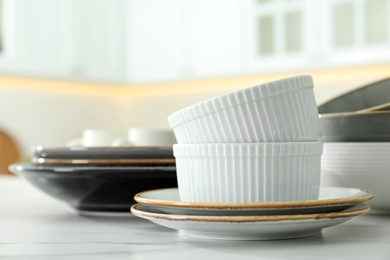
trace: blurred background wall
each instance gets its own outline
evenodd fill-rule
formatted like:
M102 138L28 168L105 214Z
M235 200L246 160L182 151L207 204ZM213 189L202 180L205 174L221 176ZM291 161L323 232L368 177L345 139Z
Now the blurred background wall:
M13 136L21 150L22 157L29 157L29 148L36 145L62 146L70 139L80 135L84 128L101 128L124 129L134 126L168 127L166 119L168 115L178 109L204 99L227 92L284 77L305 74L312 74L315 84L315 94L319 104L349 90L389 76L390 60L390 0L213 0L209 1L169 0L17 0L1 0L0 8L0 128Z

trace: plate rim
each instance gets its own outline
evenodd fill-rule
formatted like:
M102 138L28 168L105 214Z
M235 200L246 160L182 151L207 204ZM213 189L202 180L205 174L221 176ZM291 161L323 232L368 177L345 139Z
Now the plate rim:
M67 159L105 159L109 158L114 159L125 159L130 157L135 158L174 158L173 154L173 150L172 146L98 146L94 147L82 146L76 146L68 147L64 146L52 147L38 145L31 149L32 156L40 158Z
M371 206L366 203L359 203L345 210L341 211L322 213L301 214L279 215L261 215L239 216L214 216L192 215L180 215L156 212L149 212L138 208L144 206L150 207L150 205L138 203L131 206L130 210L132 214L138 217L146 219L151 221L155 220L188 222L217 223L245 223L268 222L293 221L304 220L338 219L339 218L349 218L365 214L371 210Z
M146 193L167 190L178 190L178 188L164 188L145 191L135 194L134 199L137 203L176 208L211 209L286 209L290 209L314 207L345 205L357 204L372 199L374 196L373 192L366 189L341 187L320 187L320 189L328 188L337 189L355 189L366 194L344 198L311 200L297 201L264 202L229 203L218 203L196 202L191 202L167 200L152 199L143 197L141 196Z

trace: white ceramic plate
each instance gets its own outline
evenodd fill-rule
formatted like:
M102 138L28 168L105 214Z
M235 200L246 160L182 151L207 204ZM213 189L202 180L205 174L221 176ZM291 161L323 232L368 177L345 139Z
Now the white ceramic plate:
M203 216L181 215L158 213L149 205L145 204L136 204L131 207L131 211L134 215L148 220L162 226L177 230L183 235L202 238L228 240L268 240L297 238L311 236L319 234L324 228L340 224L349 220L356 216L364 214L370 210L370 206L363 203L359 203L343 211L325 213L309 214L285 215L257 216Z
M197 203L180 201L178 188L162 189L158 189L139 193L135 195L134 199L139 203L150 205L154 211L163 213L185 215L203 215L216 216L221 215L225 216L230 215L271 215L294 214L324 213L344 210L354 205L371 199L374 195L369 191L360 189L350 188L320 187L320 196L318 200L279 202L240 203Z

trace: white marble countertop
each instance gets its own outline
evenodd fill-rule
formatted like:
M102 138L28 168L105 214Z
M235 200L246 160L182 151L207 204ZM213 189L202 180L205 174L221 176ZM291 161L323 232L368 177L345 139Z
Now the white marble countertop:
M179 236L177 231L162 227L143 219L130 215L123 217L93 217L79 216L65 204L49 197L20 178L12 176L0 176L0 259L143 259L167 259L171 260L182 259L188 260L195 259L207 260L223 259L227 260L266 259L390 259L390 215L376 215L372 213L357 217L340 225L323 229L322 234L313 237L288 240L266 241L231 241L205 240Z

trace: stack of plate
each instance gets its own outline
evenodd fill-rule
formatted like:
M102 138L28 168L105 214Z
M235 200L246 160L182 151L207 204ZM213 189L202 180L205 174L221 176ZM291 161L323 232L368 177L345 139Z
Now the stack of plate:
M195 237L228 240L262 240L285 239L312 236L320 233L323 228L340 224L349 220L356 216L367 213L371 208L364 202L374 197L370 191L351 188L333 188L321 187L320 192L320 198L315 200L279 202L227 203L208 203L180 201L178 188L152 190L139 193L133 198L139 203L132 206L131 211L134 215L151 221L159 225L178 230L181 234Z
M38 146L33 149L33 157L31 163L21 163L10 165L10 171L24 178L39 189L52 196L67 203L78 212L84 214L116 214L121 212L128 214L129 208L134 202L133 198L136 193L144 190L177 186L175 161L171 147L65 147L55 148Z

